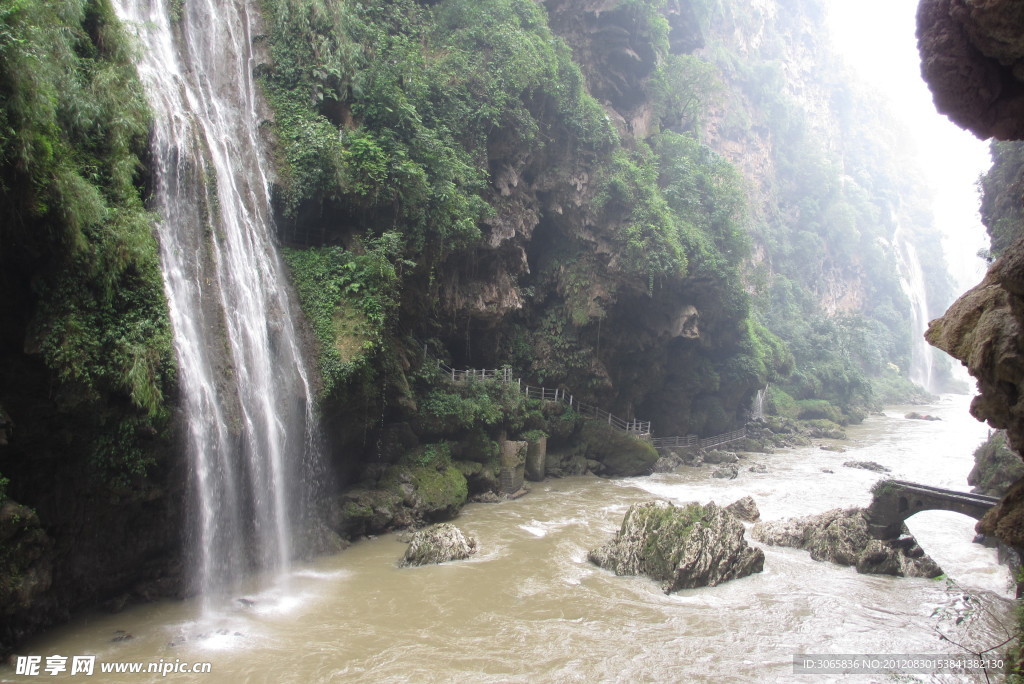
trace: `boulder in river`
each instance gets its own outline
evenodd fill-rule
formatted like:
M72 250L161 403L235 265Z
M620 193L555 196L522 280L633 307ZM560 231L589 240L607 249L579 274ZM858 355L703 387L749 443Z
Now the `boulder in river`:
M861 508L840 509L836 508L817 515L754 524L751 534L754 539L769 545L787 546L809 550L812 559L856 567L858 572L913 577L935 577L943 573L940 567L922 550L908 533L896 540L888 541L874 539L869 535L866 511Z
M660 456L653 468L653 473L666 473L671 472L684 465L683 459L674 451L670 451Z
M873 461L845 461L842 466L853 468L866 469L875 472L890 472L890 469Z
M463 534L461 530L449 523L439 523L417 531L414 535L400 563L401 567L443 563L448 561L465 559L477 552L477 544L476 540Z
M910 412L904 415L906 419L929 421L939 421L942 419L936 416L928 414L924 414L917 412Z
M726 464L728 465L723 465L717 468L712 474L713 478L726 479L735 479L738 475L739 471L736 465Z
M738 459L737 453L726 451L716 449L705 452L703 459L704 463L713 464L729 464L736 463Z
M736 516L712 502L705 505L693 502L678 507L664 500L633 504L627 512L619 531L609 543L591 551L588 555L590 561L619 575L644 575L661 582L664 592L671 593L681 589L705 586L715 586L727 580L743 577L763 569L764 555L760 549L750 547L744 537L744 526Z
M760 513L755 501L751 496L744 496L726 507L726 511L746 522L756 522L760 517Z

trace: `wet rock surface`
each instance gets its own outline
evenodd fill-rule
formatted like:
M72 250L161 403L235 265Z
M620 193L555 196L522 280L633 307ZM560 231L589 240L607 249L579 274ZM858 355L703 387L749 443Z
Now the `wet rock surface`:
M441 563L468 558L477 551L477 543L475 539L467 536L451 523L440 523L417 531L413 536L399 565L405 567Z
M917 544L908 533L893 541L876 540L869 535L866 511L861 508L840 509L836 508L817 515L756 523L750 534L756 541L775 546L785 546L809 550L812 559L856 567L860 573L915 577L937 577L943 571Z
M863 469L875 472L890 472L890 469L873 461L855 461L851 460L843 463L844 467Z
M610 542L590 552L587 557L592 562L619 575L645 575L660 582L664 591L670 593L687 588L714 586L726 581L746 576L763 569L764 555L760 549L749 546L744 536L744 527L740 519L727 510L712 503L702 505L694 502L679 507L664 501L653 501L632 505L624 517L620 530Z
M742 521L749 522L756 522L760 517L760 513L755 501L751 496L746 496L728 505L725 510L731 513Z

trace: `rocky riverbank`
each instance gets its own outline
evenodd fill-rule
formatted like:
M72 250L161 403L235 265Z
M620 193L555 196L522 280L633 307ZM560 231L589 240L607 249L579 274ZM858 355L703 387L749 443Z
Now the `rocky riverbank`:
M943 574L941 569L920 547L904 526L904 533L898 540L884 541L872 538L869 534L865 510L861 508L835 509L821 514L755 524L751 532L752 538L765 544L807 549L814 560L827 561L854 567L861 573L914 577L934 577Z

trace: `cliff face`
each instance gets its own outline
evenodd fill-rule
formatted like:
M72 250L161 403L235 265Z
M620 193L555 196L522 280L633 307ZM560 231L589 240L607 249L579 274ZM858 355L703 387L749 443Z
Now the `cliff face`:
M367 413L386 426L409 421L420 400L404 380L419 364L420 339L456 367L494 368L507 364L530 383L563 388L618 415L651 420L659 434L717 433L743 422L753 393L770 372L749 328L749 303L737 275L746 252L743 202L735 172L700 142L665 129L673 115L655 97L665 60L694 49L702 40L690 2L669 2L660 13L645 3L553 0L541 6L521 0L488 0L486 22L477 7L462 0L375 8L347 6L347 16L323 35L347 43L337 48L337 82L314 74L309 85L296 84L289 70L335 59L323 52L298 58L284 51L304 33L289 25L308 3L279 0L268 5L272 62L264 66L282 159L289 160L279 192L284 240L305 251L335 245L356 259L383 230L396 235L394 305L380 329L380 346L366 354L368 368L388 369L382 407ZM333 134L295 143L312 128L292 127L290 106L308 105L311 89L323 100L304 113ZM362 397L366 382L349 377L331 403L339 417ZM303 150L317 145L337 148L315 158L316 176L299 160ZM377 49L396 55L393 66L371 58ZM336 436L354 447L354 433ZM321 349L333 346L329 328Z
M102 602L121 606L128 598L173 593L181 546L185 469L171 446L176 368L151 216L144 206L149 116L131 60L133 49L106 0L63 3L23 2L0 11L0 224L0 653L5 653L25 635L66 618L73 611Z
M1024 47L1022 7L1013 1L978 3L962 0L922 0L918 13L918 34L923 74L932 89L938 109L981 138L1018 139L1024 137L1024 93L1019 76ZM1024 318L1024 243L1017 241L991 267L981 283L959 298L942 317L932 322L927 335L928 341L959 359L977 380L980 393L971 406L973 416L1005 431L1008 445L1019 454L1024 447L1024 348L1021 335ZM979 523L979 530L1020 548L1024 543L1024 481L1017 481L1000 504Z
M936 108L963 128L970 130L983 139L993 137L1003 140L1024 138L1024 28L1024 8L1011 0L980 2L972 0L923 0L918 8L918 38L922 64L922 74L932 90Z
M845 409L877 399L893 402L880 376L907 387L917 339L911 328L912 304L903 283L910 271L900 251L903 242L913 245L927 275L922 291L912 293L941 311L953 297L928 200L928 191L913 170L916 162L897 121L877 95L867 91L831 48L824 3L787 0L775 2L718 2L702 16L708 28L704 46L696 54L714 66L722 87L707 97L707 113L698 125L706 142L740 168L750 188L752 255L746 279L761 321L788 344L795 357L796 373L774 385L798 401L824 398Z

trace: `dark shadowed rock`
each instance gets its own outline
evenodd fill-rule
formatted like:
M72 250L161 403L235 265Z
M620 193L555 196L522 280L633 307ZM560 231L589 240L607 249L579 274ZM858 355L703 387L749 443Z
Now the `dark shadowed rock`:
M440 523L420 530L415 533L400 563L401 567L425 565L465 559L477 551L477 543L475 539L465 536L460 530L450 523Z
M588 553L590 561L619 575L644 575L661 582L665 593L702 586L715 586L728 580L742 577L763 570L764 554L760 549L750 547L744 537L744 526L736 516L712 502L705 505L691 503L678 507L664 500L631 505L625 516L619 531L609 543Z
M758 463L750 466L748 469L749 472L758 473L768 473L769 471L767 464L762 463Z
M905 414L905 419L928 421L940 421L942 418L928 414L924 414L914 411Z
M846 467L863 469L875 472L890 472L890 469L875 462L871 461L847 461L842 464Z
M1024 5L1017 0L920 0L917 17L917 33L922 75L931 89L936 108L959 125L972 131L981 138L1018 139L1024 137L1024 21Z
M856 567L859 573L883 574L912 577L934 577L943 573L938 565L920 549L915 540L908 533L895 541L880 541L869 536L866 512L860 508L840 509L836 508L817 515L767 522L759 522L752 528L751 537L766 544L799 548L809 550L812 559Z

